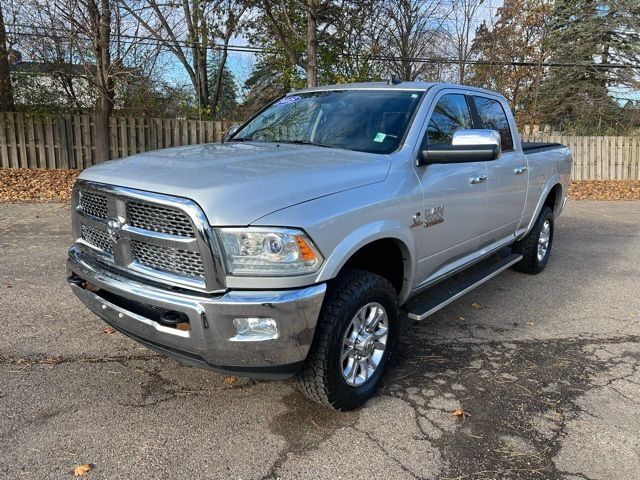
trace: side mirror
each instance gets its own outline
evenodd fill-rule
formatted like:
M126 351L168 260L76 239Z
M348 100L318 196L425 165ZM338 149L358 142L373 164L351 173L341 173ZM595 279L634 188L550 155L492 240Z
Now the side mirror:
M428 146L420 152L418 160L418 165L424 165L440 163L459 163L489 161L499 158L501 154L501 141L499 132L488 129L471 129L467 130L460 130L454 133L451 145L441 146Z
M232 124L228 129L224 138L224 142L225 141L229 140L230 137L239 130L240 126L239 124Z

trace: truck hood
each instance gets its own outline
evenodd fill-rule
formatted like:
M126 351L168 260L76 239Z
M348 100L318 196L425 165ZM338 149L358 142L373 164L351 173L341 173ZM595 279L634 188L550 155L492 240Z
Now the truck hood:
M390 167L390 160L388 156L314 146L252 142L197 145L158 150L100 164L82 172L80 179L192 199L200 205L211 224L219 226L244 226L274 211L334 193L384 180Z

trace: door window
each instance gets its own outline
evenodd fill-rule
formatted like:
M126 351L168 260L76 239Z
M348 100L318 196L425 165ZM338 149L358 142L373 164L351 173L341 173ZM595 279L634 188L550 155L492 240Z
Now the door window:
M481 122L481 128L497 130L501 136L501 148L503 151L514 150L513 140L508 120L501 103L496 100L484 97L474 96L474 100Z
M454 133L461 129L468 129L472 128L471 114L464 95L458 94L446 94L439 99L429 122L427 129L427 134L428 144L432 146L441 145L451 145Z

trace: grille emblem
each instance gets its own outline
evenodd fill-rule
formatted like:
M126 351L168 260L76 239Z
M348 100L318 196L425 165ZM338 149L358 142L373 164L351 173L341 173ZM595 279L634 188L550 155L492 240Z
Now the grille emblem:
M119 217L115 218L108 219L107 226L107 231L111 240L115 243L119 242L120 237L120 233L122 226L122 219Z

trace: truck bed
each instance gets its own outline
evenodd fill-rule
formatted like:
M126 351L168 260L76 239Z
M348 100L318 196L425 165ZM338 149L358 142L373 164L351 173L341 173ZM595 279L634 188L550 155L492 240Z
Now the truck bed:
M522 142L523 153L528 154L534 153L542 151L556 149L565 147L562 144L558 143L534 142Z

